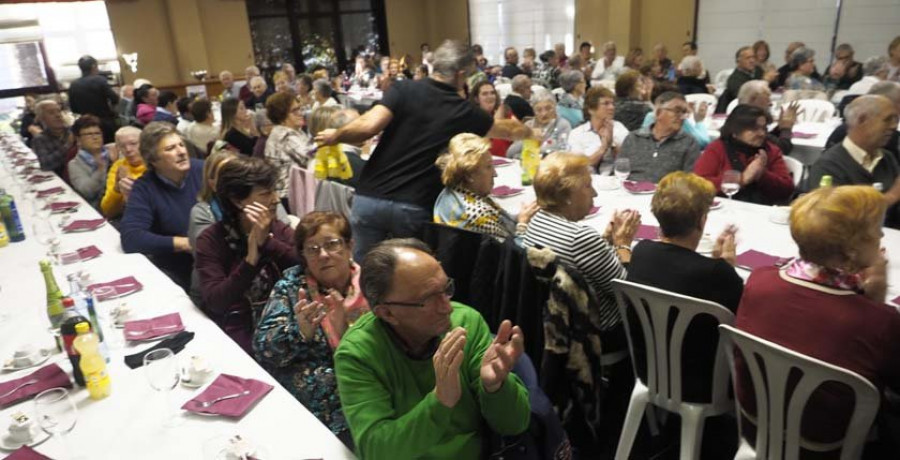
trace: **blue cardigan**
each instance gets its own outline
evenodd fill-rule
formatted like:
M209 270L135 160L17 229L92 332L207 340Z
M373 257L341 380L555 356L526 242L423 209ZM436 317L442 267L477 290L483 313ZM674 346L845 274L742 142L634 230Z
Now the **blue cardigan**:
M181 187L177 188L161 179L154 171L146 173L134 183L120 226L122 248L127 253L142 253L150 257L159 268L165 272L178 284L183 287L188 287L193 261L192 255L188 253L175 253L173 243L173 236L187 236L191 209L197 201L197 196L202 186L203 168L203 160L191 159L191 168Z

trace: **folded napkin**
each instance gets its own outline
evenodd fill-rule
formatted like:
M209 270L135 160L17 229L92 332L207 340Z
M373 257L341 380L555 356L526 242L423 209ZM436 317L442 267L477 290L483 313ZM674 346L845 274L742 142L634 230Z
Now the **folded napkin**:
M220 415L230 417L240 418L250 410L253 405L272 390L273 386L254 379L246 379L227 374L221 374L202 392L184 404L181 408L191 412ZM213 400L220 397L239 393L245 390L250 390L249 394L218 402L206 408L201 407L201 402Z
M641 224L639 228L635 235L635 239L644 239L655 240L659 239L659 228L655 226Z
M492 161L492 165L495 166L503 166L511 163L511 161L501 158L493 158Z
M132 369L135 369L143 366L143 360L145 355L155 350L166 348L170 349L176 354L183 350L186 345L193 339L195 334L192 332L182 331L173 337L163 340L157 344L145 350L132 355L126 356L124 360L127 366Z
M723 113L719 114L712 114L711 117L713 119L722 120L727 119L728 115Z
M36 159L24 158L20 158L16 160L15 159L14 165L17 166L21 166L30 163L36 163L37 161Z
M70 201L65 201L61 202L52 202L46 207L49 208L52 213L58 213L76 209L80 206L80 202Z
M93 245L78 249L72 252L62 254L59 256L61 265L65 265L77 262L93 259L102 255L102 250Z
M899 296L890 301L894 304L900 306L900 296Z
M106 223L105 219L99 218L100 219L80 220L76 220L63 227L63 232L67 233L74 232L92 231L100 227Z
M791 137L801 139L809 139L814 138L818 136L816 133L814 133L796 132L796 131L791 133Z
M58 186L53 188L37 191L37 197L41 198L46 197L51 195L64 193L64 187Z
M49 364L23 377L5 382L0 383L0 401L0 408L4 408L16 403L30 398L47 389L61 387L73 387L69 377L57 364ZM37 382L23 386L10 393L15 388L23 384L33 380L37 380Z
M791 258L785 258L771 255L755 250L748 250L736 256L736 262L737 266L751 271L762 267L781 266L793 259Z
M55 176L49 175L37 174L29 177L27 178L28 182L33 184L40 183L50 180Z
M185 329L179 314L177 312L149 319L129 321L124 324L124 329L125 339L133 341L148 340L162 336L172 335Z
M91 292L102 287L112 287L115 293L107 296L98 297L98 300L103 301L113 298L116 298L125 296L141 290L143 286L134 276L130 276L108 282L102 283L96 283L88 286L86 291Z
M525 189L519 188L511 187L503 185L494 188L491 193L495 196L507 196L519 193Z
M650 182L624 181L623 185L626 190L632 193L639 193L652 192L656 190L656 186L654 183Z
M7 460L52 460L51 458L44 455L27 446L23 446L18 449L14 451L4 459Z
M36 172L38 172L41 170L37 167L33 166L28 166L21 171L21 175L30 175Z

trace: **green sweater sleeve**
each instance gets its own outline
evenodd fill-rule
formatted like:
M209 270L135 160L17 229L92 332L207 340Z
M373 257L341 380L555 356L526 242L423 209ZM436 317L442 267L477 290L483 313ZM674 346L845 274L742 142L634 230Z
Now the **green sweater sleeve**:
M398 458L398 453L405 452L410 455L427 451L442 441L451 417L452 410L440 404L432 390L411 410L399 417L395 411L390 393L370 367L371 358L378 362L376 357L363 358L346 352L348 343L343 345L335 356L335 369L342 406L353 436L359 458L379 459L384 458Z

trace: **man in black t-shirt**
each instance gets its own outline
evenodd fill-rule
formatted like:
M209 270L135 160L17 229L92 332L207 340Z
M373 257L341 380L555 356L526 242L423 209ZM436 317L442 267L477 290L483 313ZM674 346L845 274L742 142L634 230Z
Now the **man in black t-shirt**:
M387 238L420 237L423 225L432 219L434 202L442 187L435 161L454 135L466 132L488 137L518 140L530 135L531 130L515 120L496 120L460 95L467 77L475 71L474 54L463 43L447 40L434 52L433 73L428 79L399 81L392 84L379 103L355 121L337 130L323 130L315 138L320 145L330 145L342 142L352 144L363 142L382 131L381 138L360 176L350 216L355 246L355 259L360 260L373 245Z
M119 96L109 85L105 77L100 75L96 58L86 55L79 59L78 65L82 73L82 77L72 82L68 92L70 105L73 112L80 115L90 114L100 118L105 143L114 142L114 134L117 128L115 107L119 100Z

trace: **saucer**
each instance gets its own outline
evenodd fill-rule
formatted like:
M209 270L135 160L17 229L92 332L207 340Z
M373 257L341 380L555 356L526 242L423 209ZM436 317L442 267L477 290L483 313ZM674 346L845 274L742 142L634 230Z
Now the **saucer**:
M14 364L14 359L10 358L2 365L2 370L7 372L20 370L38 366L48 360L51 355L50 350L42 349L35 352L35 355L38 355L38 358L34 360L30 363L25 365L18 365Z
M0 450L9 451L13 451L25 445L32 447L40 444L50 438L49 434L42 430L38 424L34 423L31 428L32 439L28 442L20 442L12 440L8 431L3 434L0 438Z

